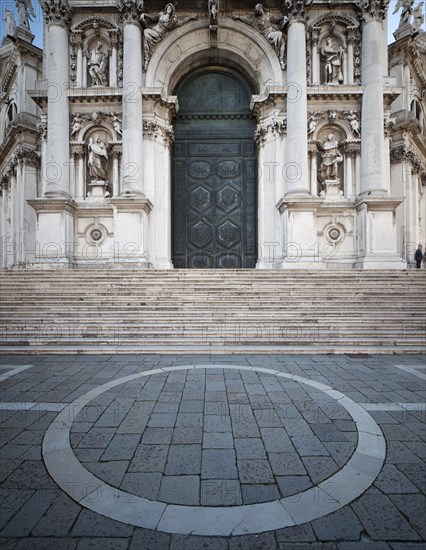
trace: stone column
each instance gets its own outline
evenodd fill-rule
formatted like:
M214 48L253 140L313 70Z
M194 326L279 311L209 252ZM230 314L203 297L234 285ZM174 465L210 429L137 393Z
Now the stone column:
M287 43L287 131L285 176L286 184L286 196L293 195L310 195L310 190L308 168L307 125L307 88L306 65L306 32L304 3L299 0L292 0L288 13L289 21Z
M354 43L356 39L356 31L353 27L348 29L347 44L347 85L354 85Z
M121 175L122 173L121 195L127 195L143 196L143 133L142 110L142 34L139 22L140 14L135 4L125 3L120 2L118 6L121 12L123 24L123 105L122 166Z
M76 78L77 82L76 83L77 87L82 87L83 83L83 54L82 45L83 31L75 31L74 34L76 43L77 53L77 57Z
M109 83L111 87L117 87L117 44L118 38L116 29L109 31L112 49L111 53L109 69L110 73L109 77Z
M70 157L69 144L69 112L67 92L67 84L69 80L69 56L68 27L70 12L67 0L42 0L41 5L44 14L47 31L47 51L48 106L47 110L48 120L46 164L43 168L45 183L45 197L50 198L70 198L69 161Z
M361 126L362 130L361 147L361 195L370 195L382 196L387 194L387 186L385 181L384 162L384 135L383 76L387 70L382 64L383 56L383 29L383 25L389 0L367 0L359 4L363 21L362 40L362 70L361 81L364 88L362 106Z
M119 163L120 151L114 145L113 150L113 186L112 193L113 197L115 197L119 195Z
M345 162L345 180L344 184L345 190L345 198L352 198L354 194L353 189L353 152L349 150L346 155Z
M76 191L76 195L78 199L84 199L84 173L85 169L84 164L84 150L83 146L79 146L76 151L77 159L77 172Z
M320 29L313 28L311 32L311 41L312 45L311 56L312 83L313 86L320 84L319 77L319 67L318 50L318 46Z

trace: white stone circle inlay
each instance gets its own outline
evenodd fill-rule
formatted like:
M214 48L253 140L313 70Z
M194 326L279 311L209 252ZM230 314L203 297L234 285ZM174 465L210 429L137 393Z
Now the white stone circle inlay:
M246 366L206 364L160 368L127 376L102 385L88 392L71 403L60 413L47 430L43 442L43 457L48 471L60 488L81 505L109 518L140 527L169 533L217 536L252 534L298 525L322 517L339 509L361 495L373 482L381 470L385 456L385 440L379 427L365 409L343 394L322 383L272 369ZM358 444L348 462L336 473L317 485L297 494L269 502L238 506L209 507L177 505L154 501L125 492L108 484L88 471L76 457L70 445L70 432L74 419L83 408L100 395L117 386L147 376L175 371L193 369L229 369L259 372L285 378L320 390L347 410L356 425L358 432Z

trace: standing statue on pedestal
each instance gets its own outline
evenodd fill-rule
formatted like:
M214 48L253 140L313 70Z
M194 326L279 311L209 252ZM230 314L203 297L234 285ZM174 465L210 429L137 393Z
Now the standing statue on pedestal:
M343 51L342 46L338 49L334 48L332 41L329 36L326 40L326 44L321 50L321 54L324 61L325 75L325 83L330 84L336 84L343 83L342 65Z
M412 25L415 32L420 30L424 22L424 11L423 6L424 2L422 1L413 9L412 13L413 17L413 21Z
M99 40L96 45L90 52L90 56L88 62L88 67L89 73L92 79L92 86L107 86L107 68L108 58L107 54L103 52L102 48L102 44Z
M18 25L27 29L30 30L29 21L33 21L35 17L35 13L32 5L31 0L15 0L15 3L18 10Z
M338 165L343 161L343 157L340 152L338 146L338 141L334 137L334 133L329 133L326 140L322 145L321 162L320 169L321 181L330 180L338 180Z
M150 15L146 13L143 13L140 18L142 25L145 27L144 32L144 70L146 70L152 55L158 43L162 41L167 32L192 20L196 20L197 16L180 17L176 16L176 11L174 5L169 2L162 11L156 15Z
M413 10L414 0L398 0L394 10L393 15L399 11L402 6L402 10L399 23L398 28L405 24L410 22L411 14L412 16Z
M13 13L8 9L5 6L4 10L4 14L3 19L6 23L6 35L11 36L15 35L14 34L16 29L16 25Z
M88 149L89 153L88 158L88 163L89 173L92 182L107 182L107 169L108 155L105 143L100 140L99 134L94 135L94 142L91 137L88 144Z
M233 16L233 20L238 20L250 25L264 36L273 47L279 60L280 65L282 70L285 70L285 63L284 59L285 49L285 42L282 30L288 22L288 17L286 16L274 17L269 11L265 9L261 3L256 4L253 16ZM280 24L280 30L275 29L273 25Z

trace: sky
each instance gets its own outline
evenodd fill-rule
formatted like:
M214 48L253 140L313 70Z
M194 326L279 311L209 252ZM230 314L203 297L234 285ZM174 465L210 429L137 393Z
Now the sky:
M42 49L42 36L43 32L42 15L39 0L33 0L34 9L36 16L34 21L30 23L30 28L32 33L36 35L33 44ZM394 42L393 32L394 32L398 24L400 15L400 11L396 14L392 16L397 0L391 0L389 7L388 43ZM15 14L15 19L17 23L17 10L14 0L0 0L0 2L2 17L0 28L0 43L5 33L5 23L3 20L4 8L7 8ZM416 5L420 2L417 0Z

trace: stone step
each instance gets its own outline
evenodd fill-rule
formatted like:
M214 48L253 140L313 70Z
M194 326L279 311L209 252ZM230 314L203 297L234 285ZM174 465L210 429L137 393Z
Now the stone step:
M420 315L419 301L426 292L426 277L415 271L392 272L380 271L299 272L238 270L232 271L187 270L165 271L109 271L94 270L46 271L15 271L0 272L0 287L4 296L0 314L0 348L2 352L67 353L75 352L90 353L168 352L187 351L194 353L236 353L240 350L249 353L299 353L302 348L312 353L343 353L369 350L376 352L417 352L425 350L425 319Z

